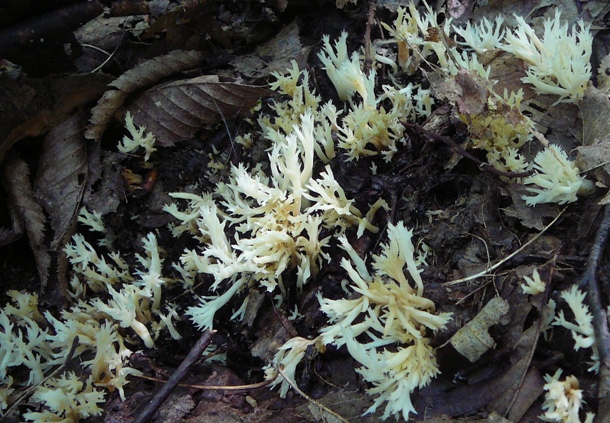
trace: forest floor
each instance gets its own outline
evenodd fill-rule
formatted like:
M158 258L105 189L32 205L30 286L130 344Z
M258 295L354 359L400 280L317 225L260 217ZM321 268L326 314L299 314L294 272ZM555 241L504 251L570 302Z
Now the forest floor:
M8 290L39 293L39 309L56 315L70 306L71 266L62 251L74 233L82 232L90 243L111 239L111 248L100 248L100 256L117 250L131 267L137 266L143 238L154 232L164 259L163 272L175 280L181 277L172 267L188 249L197 249L192 237L174 237L168 224L177 222L163 207L176 201L170 193L212 193L237 164L269 170L268 148L257 122L282 97L268 88L273 72L285 73L293 60L310 74L310 84L322 99L347 109L347 103L341 102L318 57L324 34L335 40L346 30L350 52L372 41L377 51L395 55L390 45L373 42L389 36L379 23L395 20L396 2L347 4L342 10L329 1L101 1L65 4L61 10L0 9L7 46L0 41L0 136L0 162L4 160L0 196L0 304L9 303ZM588 372L591 348L575 349L571 332L560 325L547 328L551 298L570 320L573 315L561 294L581 279L603 215L604 188L571 204L525 205L526 188L484 167L485 153L471 147L467 126L456 117L458 106L446 95L447 101L436 100L433 114L407 130L390 161L380 154L353 160L339 150L329 165L346 195L363 214L381 197L389 207L378 211L371 222L380 229L357 237L355 228L346 230L347 239L362 258L380 253L389 225L401 222L412 231L417 251L424 243L431 252L420 268L427 298L433 301L437 313L453 313L445 328L430 334L440 372L428 385L413 392L414 421L535 421L543 412L545 376L562 370L578 378L584 404L580 416L605 408L598 397L603 376ZM339 261L347 255L334 238L324 250L330 258L299 291L295 286L296 266L288 267L283 277L286 291L282 305L264 287L253 288L244 320L232 318L241 303L236 300L216 313L212 343L224 359L199 361L157 413L156 422L264 422L341 421L320 404L350 422L380 421L384 404L373 415L361 416L375 401L346 347L327 345L325 351L307 350L294 380L307 399L291 388L285 398L263 385L264 369L280 346L295 335L311 340L329 323L317 296L336 299L344 295L346 271ZM116 391L107 393L102 415L86 421L132 422L151 395L169 378L201 335L185 312L209 294L210 276L198 276L189 292L179 283L168 284L163 294L177 308L179 341L163 330L149 349L122 328L132 352L128 363L147 377L130 376L123 402ZM589 138L608 140L609 133L598 123L596 135L585 134L609 102L558 103L525 87L524 111L546 138L572 153ZM581 17L602 27L608 12L606 2L587 2L583 12L579 1L489 1L484 6L464 1L461 12L438 5L442 20L451 14L456 25L486 17L522 15L529 21L553 15L558 6L570 23ZM200 121L155 134L154 121L162 121L164 112L176 116L188 106L154 90L171 81L180 81L211 74L224 92L205 92L215 111L195 104ZM124 134L125 111L139 111L137 124L154 133L160 142L147 161L141 150L127 155L116 148ZM509 73L498 57L488 58L497 87L519 87L525 70L522 64ZM477 316L491 319L480 328L470 327L463 341L481 352L472 362L455 349L456 332ZM102 236L76 221L81 206L101 214L107 232ZM536 270L548 288L536 296L524 294L521 283ZM601 29L593 45L593 78L608 49ZM426 77L434 72L423 63L423 70L401 80L433 89L439 85ZM602 302L588 306L594 312L608 302L609 289L605 259L599 269ZM5 421L21 421L19 414L36 407L25 395ZM379 62L377 91L390 80L391 68ZM107 86L141 63L149 63L122 85ZM243 147L235 139L253 133L253 147ZM82 356L64 364L80 375ZM502 299L497 313L483 307L495 298ZM591 178L602 188L609 177L604 173ZM8 372L17 380L25 378L23 368ZM121 92L116 96L99 103L108 90ZM602 164L610 151L598 145ZM24 42L21 36L30 29L36 34ZM34 202L45 209L42 213L31 212ZM325 166L316 163L313 170L318 176ZM14 387L16 393L26 392L26 384ZM592 161L590 150L583 150L584 160ZM539 146L524 153L534 158Z

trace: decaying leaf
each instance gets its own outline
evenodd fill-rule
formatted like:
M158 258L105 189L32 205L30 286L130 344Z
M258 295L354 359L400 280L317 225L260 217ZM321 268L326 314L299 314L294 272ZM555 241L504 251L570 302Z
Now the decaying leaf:
M44 244L44 231L46 219L42 208L36 200L29 177L29 169L26 163L15 156L8 156L3 164L2 181L4 187L7 191L11 201L22 219L28 236L30 245L35 256L37 269L40 277L41 284L41 288L45 287L48 276L48 271L50 263L50 257Z
M291 67L290 60L296 60L300 70L306 66L307 58L312 46L302 46L299 35L299 26L295 20L291 24L282 29L273 39L258 47L253 54L238 56L229 63L242 74L250 78L256 79L270 76L272 72L278 72L282 74Z
M471 11L474 5L474 1L472 4L467 0L449 0L447 5L447 9L451 17L456 20L461 18L466 13Z
M118 206L125 195L125 188L124 179L121 172L117 171L117 164L121 158L121 153L109 152L104 152L101 159L92 165L90 159L89 172L90 180L82 201L89 208L99 213L103 216L107 214L116 212ZM98 181L95 189L90 188L94 179Z
M468 323L457 332L449 341L457 351L472 362L477 361L485 352L494 347L495 342L488 332L489 327L495 324L499 323L499 319L508 312L509 306L507 302L501 298L497 297L489 301L487 305Z
M171 395L158 411L158 420L163 421L168 423L184 421L185 418L195 406L195 403L190 393L181 391L178 390Z
M601 167L606 172L610 173L610 138L603 138L605 139L600 139L591 144L577 148L578 153L577 162L578 166L585 171L589 171Z
M50 246L51 250L57 251L68 233L77 213L87 178L87 155L85 141L83 137L86 121L83 115L76 115L49 132L44 142L35 185L35 192L50 217L51 225L54 234Z
M584 146L577 147L578 155L576 159L577 165L586 172L592 172L588 175L593 175L597 182L597 185L601 187L610 187L610 138L596 139L592 144ZM608 192L599 203L601 205L610 203L610 195Z
M126 72L107 86L115 89L107 90L92 110L90 123L85 134L86 139L98 140L103 134L115 111L123 105L129 94L136 90L150 85L168 76L193 67L202 59L201 52L178 50L165 55L147 61Z
M23 221L21 216L14 206L12 204L8 204L8 209L10 221L11 223L10 228L0 227L0 246L8 245L17 240L22 236L23 232Z
M77 77L69 78L60 85L54 88L64 94L53 104L53 108L42 110L18 126L11 130L7 137L0 140L0 162L4 156L12 147L16 143L24 139L43 135L73 115L75 109L77 110L84 105L98 98L104 90L109 79L105 76L86 77L88 78L79 78ZM26 114L25 110L21 110L18 114ZM43 96L43 93L38 93L37 96ZM50 92L45 95L51 95Z
M554 219L560 211L555 204L540 204L535 207L528 206L523 198L528 192L525 186L519 185L512 185L508 187L513 203L509 206L503 209L505 216L512 217L519 219L520 223L526 227L535 229L539 231L543 230L546 225L547 218Z
M357 391L343 390L338 391L333 391L316 401L330 409L338 415L349 421L357 421L361 423L379 422L378 416L363 415L372 404L371 398ZM338 417L331 414L314 403L309 402L296 408L298 413L306 417L308 421L324 422L329 423L337 423L342 422Z
M139 96L128 108L134 118L134 123L139 126L143 126L156 136L158 145L171 146L180 141L192 138L196 132L205 126L217 124L224 118L247 112L264 96L271 92L266 88L262 87L222 81L216 76L210 75L163 84L148 90Z
M610 139L610 100L607 94L590 85L586 90L584 98L579 105L582 120L583 128L582 134L576 134L583 146L588 146L594 144L596 140Z
M500 414L505 415L510 411L511 421L519 421L519 419L537 399L542 394L544 382L539 372L535 367L528 370L529 364L529 360L524 357L509 368L499 376L491 380L484 383L493 394L494 398L489 402L489 409L496 411Z
M598 186L606 187L610 186L610 100L607 94L594 87L589 86L585 94L583 101L579 104L583 127L582 134L576 134L580 139L582 146L577 147L578 153L576 162L581 170L585 171L591 171L597 181ZM606 204L610 203L610 194L607 194L598 204Z
M487 101L490 95L490 92L487 86L489 84L482 78L473 72L463 69L462 68L454 78L460 93L456 100L456 104L459 112L465 115L479 114L483 111L487 104Z

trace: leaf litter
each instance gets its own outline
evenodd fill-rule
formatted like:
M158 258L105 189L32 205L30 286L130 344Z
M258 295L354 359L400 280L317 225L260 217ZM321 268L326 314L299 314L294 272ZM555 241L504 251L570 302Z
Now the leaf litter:
M462 158L444 175L444 164L454 151L414 137L412 144L427 156L398 154L395 166L381 164L378 171L391 179L363 177L372 160L339 163L347 191L361 203L371 202L382 192L391 203L388 220L408 221L435 251L431 267L425 271L427 289L440 310L462 310L462 322L455 327L453 338L442 332L436 340L443 374L416 397L417 410L427 410L425 418L441 420L447 416L482 416L493 410L519 422L540 408L543 381L540 369L561 365L572 369L585 381L582 386L592 389L592 378L576 368L584 355L564 348L561 329L556 327L551 340L538 340L542 308L531 307L527 296L521 294L516 269L524 262L553 268L554 274L550 296L559 299L558 291L576 276L584 261L582 244L570 244L583 209L601 198L589 199L572 207L551 229L550 249L536 248L505 263L496 273L446 289L443 283L475 274L507 256L528 239L529 227L541 231L558 212L557 206L527 207L518 189L478 172ZM250 153L235 146L235 135L251 126L242 116L271 91L248 82L197 75L204 56L191 51L173 51L136 65L113 82L96 106L91 105L91 125L85 133L82 117L55 104L53 124L39 123L34 130L14 132L3 140L6 151L12 150L3 163L3 188L13 207L9 226L15 230L4 239L11 241L25 232L39 273L39 291L56 290L58 265L50 260L49 252L57 253L74 228L75 217L82 205L102 213L120 251L134 251L144 232L141 221L158 231L160 244L169 250L167 263L173 262L188 244L184 239L172 240L165 228L168 219L151 219L169 192L188 191L211 182L205 171L212 157L221 157L225 165L242 161L256 164ZM245 325L229 323L230 313L218 316L221 324L216 342L223 346L229 359L226 365L203 364L195 370L206 385L242 385L260 378L260 368L290 336L311 336L325 323L314 295L319 289L336 294L342 290L343 269L330 266L308 287L299 301L291 292L293 310L275 307L270 296L262 293L249 309ZM608 109L606 95L590 94L580 105L553 105L553 99L531 97L525 110L544 128L553 128L553 140L572 150L576 146L584 167L593 171L600 188L608 185L605 114L598 111ZM209 421L221 412L234 421L296 421L292 409L299 406L300 419L334 421L311 404L304 406L296 395L281 401L272 391L250 391L252 403L223 394L204 396L195 389L181 388L160 415L170 420ZM363 410L361 393L345 389L333 381L357 379L352 367L352 377L338 374L332 363L347 359L345 349L330 350L324 356L310 355L297 381L299 388L345 417L356 420ZM117 154L110 146L121 138L124 112L131 111L135 124L158 135L161 147L152 160L159 176L151 182L144 177L130 193L120 172L128 169L147 176L151 173L138 155ZM303 61L303 50L290 30L268 44L274 59L232 61L237 71L252 78L269 75L284 54ZM197 334L183 321L178 324L187 337L178 348L169 337L163 340L155 358L141 359L141 368L163 380L188 349L187 345ZM495 317L460 343L477 350L468 364L440 340L456 343L456 330L467 331L496 301L510 305L507 318ZM466 95L455 94L455 81L444 81L447 85L435 88L463 113L481 112L489 98L485 88L474 81ZM2 278L7 289L31 289L20 281L22 274L6 265ZM363 255L377 252L378 236L367 234L359 241ZM331 27L299 27L304 39L341 28L338 23ZM20 143L48 133L34 157ZM153 389L135 377L126 390L128 396ZM232 28L222 28L236 55L248 40L232 39ZM257 19L286 19L272 8L253 12ZM118 414L133 415L134 410L108 410L106 418L127 421ZM362 18L353 10L342 17L347 28ZM519 71L504 64L491 69L514 76ZM324 22L313 10L301 19ZM294 310L307 317L290 321L287 316ZM240 9L224 13L244 18L248 12ZM586 393L588 405L595 406L594 390ZM328 83L318 74L315 82L328 88ZM11 256L4 250L0 255L4 261ZM281 45L285 36L290 40L290 46ZM336 247L331 254L339 256L343 253ZM404 202L405 195L418 201ZM33 177L28 167L38 168ZM446 119L440 128L450 128ZM475 15L485 9L474 7ZM582 136L573 129L584 128ZM511 12L526 6L518 4Z

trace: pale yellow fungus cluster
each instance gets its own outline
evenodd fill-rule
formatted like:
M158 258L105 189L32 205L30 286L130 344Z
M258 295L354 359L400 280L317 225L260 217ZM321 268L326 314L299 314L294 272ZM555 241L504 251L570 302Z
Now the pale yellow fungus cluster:
M580 172L574 162L569 160L565 151L560 147L553 144L546 148L535 156L534 161L533 168L535 172L532 176L525 178L524 183L528 186L527 190L536 195L523 197L527 204L532 205L543 203L555 203L562 204L577 201L577 195L583 190L591 189L592 183L580 175Z
M533 28L528 25L522 17L517 16L517 26L514 31L508 31L502 49L525 61L528 66L526 71L527 75L522 81L532 85L537 93L559 95L559 102L575 102L583 98L586 87L591 76L590 58L592 50L592 36L589 25L585 25L581 20L577 22L578 27L569 28L567 23L561 23L561 13L558 7L554 18L545 20L543 24L544 31L541 38L537 35Z
M339 108L330 101L323 102L310 86L309 73L293 63L285 74L276 73L270 87L280 95L271 105L272 114L258 116L257 129L238 138L247 147L262 138L270 143L267 167L212 163L210 167L227 173L212 192L171 193L176 202L164 207L176 220L171 227L173 235L191 237L194 247L183 252L178 263L171 263L177 278L164 277L163 254L153 233L142 239L144 255L135 254L136 270L113 248L110 236L101 242L109 253L101 254L78 233L64 249L73 272L70 284L71 307L56 315L39 313L36 295L9 291L10 302L0 312L0 409L7 408L17 383L11 373L17 368L28 371L27 385L39 384L52 368L63 362L77 336L76 358L88 351L90 359L82 362L84 378L66 372L38 387L32 398L43 406L40 412L28 412L24 418L33 421L74 421L99 414L104 395L98 387L118 390L122 398L127 376L140 373L125 364L132 352L125 343L153 348L161 330L180 340L174 321L178 319L177 306L167 303L163 290L178 279L187 291L192 291L196 280L203 280L208 293L186 311L198 328L213 329L216 313L240 293L243 303L234 310L233 319L244 319L252 287L274 292L280 303L288 294L287 280L295 280L297 292L333 259L327 252L332 245L340 245L350 257L340 262L349 279L350 299L319 298L322 311L329 316L329 325L314 339L292 338L280 350L265 372L284 397L290 385L275 367L281 367L285 376L294 379L298 365L309 347L323 352L325 344L343 345L361 366L358 371L372 386L368 393L377 396L370 412L385 404L384 418L392 416L407 418L415 411L409 396L439 373L429 334L445 327L451 314L435 312L435 304L426 297L411 233L401 221L387 228L387 242L372 259L373 272L348 242L346 232L379 231L372 221L377 211L389 208L382 198L361 211L337 181L331 163L341 153L349 160L381 155L388 163L408 140L404 123L429 118L437 101L432 91L400 79L417 72L422 64L435 67L449 79L474 74L490 92L481 113L461 112L459 117L468 125L474 147L486 150L489 163L506 172L534 171L523 181L534 196L524 196L527 204L572 202L587 183L563 150L549 145L529 164L518 150L530 140L532 124L520 111L522 92L494 94L489 68L484 67L477 56L491 50L503 50L525 61L528 75L522 81L540 93L556 95L561 103L581 100L590 75L591 34L581 21L576 29L560 23L560 13L544 22L544 35L540 36L519 16L517 29L502 29L503 19L452 29L463 38L464 52L450 38L452 26L448 18L439 24L439 16L429 8L422 13L412 4L399 10L392 25L382 24L392 38L372 45L396 45L396 53L374 54L371 72L363 70L364 55L359 51L348 52L346 32L333 42L326 35L318 56L343 105ZM592 348L595 369L595 345L588 308L583 303L584 295L575 289L562 295L574 313L576 323L569 323L561 312L553 324L571 329L577 348ZM570 422L580 405L580 397L572 382L559 382L558 377L547 379L546 417ZM122 153L142 148L147 161L155 150L155 136L136 126L128 113L124 122L129 133L117 146ZM100 215L83 209L77 220L100 233L106 232ZM544 291L544 286L536 271L522 288L530 295ZM384 85L379 83L378 68L388 64L392 71ZM376 173L377 163L369 165Z
M545 375L544 379L546 383L544 386L545 394L545 400L542 408L546 411L543 415L539 416L540 420L550 422L581 423L579 412L584 402L582 399L582 390L578 389L579 385L578 379L574 376L567 376L564 380L560 380L562 370L560 369L553 375ZM587 413L584 423L592 423L595 416L593 413Z
M125 126L131 137L124 136L121 142L118 146L119 151L126 153L130 153L137 150L139 148L143 148L145 152L144 160L148 161L152 153L157 150L154 146L156 139L153 133L145 133L145 128L141 127L137 128L134 123L130 112L127 112L125 119Z
M365 217L346 196L329 166L315 179L312 174L315 155L314 121L312 113L308 112L299 119L303 124L294 126L292 133L274 143L269 155L271 178L256 167L249 171L242 165L232 167L229 180L218 185L213 196L199 196L192 194L172 194L175 198L188 200L187 208L180 210L174 203L164 208L181 222L173 228L175 236L188 232L200 241L199 248L184 253L177 267L184 279L191 281L200 273L215 278L210 290L215 291L223 284L223 295L203 298L200 306L190 308L188 313L199 328L212 328L215 313L236 294L249 286L259 286L271 292L278 290L282 297L287 292L282 278L285 270L296 269L299 292L308 280L317 273L322 264L331 258L323 251L329 245L329 236L322 237L322 231L326 228L331 236L353 226L360 235L366 229L376 232L377 228L371 224L372 217L380 207L386 207L385 202L381 200L372 205ZM237 232L231 243L224 232L230 227ZM238 311L235 316L244 314Z
M343 259L341 265L347 272L352 283L351 289L360 296L352 299L328 300L320 297L321 310L327 314L332 324L322 330L321 340L326 344L346 345L350 354L363 366L357 370L373 387L368 392L377 396L374 405L366 412L373 413L382 403L387 402L383 417L400 416L407 420L410 413L415 412L409 396L416 389L426 385L440 372L436 363L434 351L426 334L428 330L436 331L445 327L451 318L451 313L435 314L435 304L424 296L424 286L412 241L412 232L400 224L389 225L387 233L388 243L381 246L381 254L373 256L374 274L370 273L365 262L347 241L345 237L340 238L342 248L347 251L351 260ZM366 334L367 342L359 341Z

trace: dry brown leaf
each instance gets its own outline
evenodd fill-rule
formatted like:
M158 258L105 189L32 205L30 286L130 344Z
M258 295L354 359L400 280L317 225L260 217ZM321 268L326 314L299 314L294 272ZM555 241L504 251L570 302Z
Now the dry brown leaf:
M44 243L44 233L46 218L42 208L39 203L35 200L35 195L30 183L29 173L29 169L26 163L15 156L8 156L3 164L2 172L3 185L7 191L11 201L22 218L29 239L29 243L34 254L41 284L41 289L45 287L48 277L48 271L50 263L50 257Z
M357 391L343 390L337 390L328 393L317 401L350 422L355 421L362 423L378 422L380 418L380 413L378 412L371 415L363 415L366 411L373 403L374 396L366 395ZM312 403L309 402L296 408L297 413L301 415L309 421L324 422L328 423L341 422L338 418L329 413Z
M538 95L530 99L522 102L522 109L523 113L527 114L532 121L536 123L536 130L542 134L551 133L549 139L552 144L556 144L562 147L568 152L574 149L578 144L575 137L576 134L582 131L582 123L578 118L578 108L575 104L567 103L554 104L557 100L556 96L548 95ZM528 150L534 155L539 151L535 148L530 149L522 149L521 152L528 157Z
M190 69L200 62L202 57L201 52L177 50L165 55L147 61L126 72L107 86L117 89L106 91L92 111L90 123L85 134L86 139L99 140L116 110L122 106L129 94L136 90L150 85L166 77L186 69Z
M195 408L195 403L190 393L186 390L178 389L172 393L159 409L157 413L157 421L161 421L169 423L183 422L186 417L190 414L191 410Z
M495 297L468 323L457 332L450 340L450 342L456 350L470 361L474 362L478 360L480 356L495 346L495 342L487 332L490 326L499 323L499 319L510 310L507 302L501 298Z
M540 395L543 391L544 382L538 370L534 368L528 368L530 363L527 358L523 358L497 377L485 383L494 394L494 398L488 403L488 409L493 410L502 415L506 415L509 411L512 417L517 417L517 420L510 419L513 421L519 421L518 417L524 414Z
M447 5L447 10L449 14L453 19L458 20L464 16L467 12L471 12L474 6L474 2L471 3L469 0L448 0Z
M485 371L494 372L496 376L474 382L467 385L460 385L449 388L433 390L433 385L421 391L421 395L415 398L414 405L416 409L426 409L426 418L432 418L444 415L448 415L453 417L475 413L482 408L489 406L489 411L496 411L499 415L504 415L506 411L506 404L510 404L512 399L518 392L523 375L528 371L529 360L524 357L508 368L504 369L502 363L494 363Z
M508 416L510 421L520 421L521 419L532 405L540 396L543 392L544 380L537 368L533 367L528 370L528 371L521 385L514 402L509 412Z
M600 139L589 145L582 146L577 148L578 154L576 161L579 168L586 172L601 167L608 173L610 173L610 137L608 138Z
M523 198L526 195L530 193L524 185L510 185L507 189L511 196L513 202L510 206L503 209L505 216L512 217L519 219L522 225L526 227L535 229L539 231L544 229L548 220L547 218L553 219L558 215L559 210L555 204L538 204L536 207L528 206Z
M10 228L4 228L0 227L0 246L8 245L18 240L22 236L23 232L23 221L22 217L14 205L10 204L7 204L11 226Z
M292 60L296 61L300 70L306 67L308 55L312 46L303 46L300 40L299 33L299 26L296 20L284 28L272 39L266 43L258 47L253 54L238 56L230 62L231 66L239 71L241 75L254 79L269 77L272 72L285 73L286 69L290 69Z
M87 154L83 131L86 125L86 121L83 115L76 115L61 124L48 133L44 141L35 186L35 192L50 217L52 229L54 233L50 248L54 251L58 250L72 225L78 210L87 178Z
M103 91L107 81L107 77L91 77L85 78L85 83L82 82L83 78L76 78L70 78L66 85L72 84L75 88L66 90L64 95L58 100L52 110L43 110L30 118L12 130L5 139L0 139L0 163L6 153L16 143L26 138L40 136L46 133L74 114L74 110L98 98Z
M84 195L83 203L90 209L99 213L103 216L110 213L114 213L125 196L125 182L120 171L117 170L117 163L119 163L122 157L122 153L103 151L101 159L95 160L89 160L89 174L90 178L87 190ZM92 189L91 185L94 180L97 181L95 190Z
M576 163L579 168L593 176L596 180L596 185L605 188L610 187L610 137L603 139L597 139L590 145L582 146L577 148L578 152ZM598 204L602 205L610 203L610 192L607 192L605 196L600 200Z
M602 92L595 87L589 86L586 91L584 99L579 105L583 126L583 130L582 134L576 134L580 139L581 145L586 146L592 145L597 141L610 139L610 100L607 94Z
M456 100L456 104L460 113L467 115L478 115L486 108L488 99L490 95L490 91L487 87L488 82L484 80L478 75L473 72L470 72L462 68L454 78L458 86L461 90L460 94Z
M192 138L198 130L207 125L213 125L219 122L225 117L229 117L242 113L247 113L259 100L263 96L271 94L267 88L230 82L221 81L217 76L209 75L160 85L143 93L127 108L133 117L135 125L144 127L156 136L157 144L164 146L171 146L180 141Z

